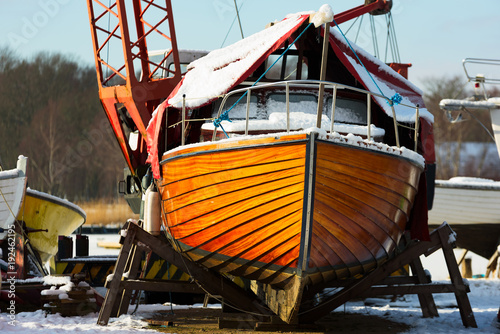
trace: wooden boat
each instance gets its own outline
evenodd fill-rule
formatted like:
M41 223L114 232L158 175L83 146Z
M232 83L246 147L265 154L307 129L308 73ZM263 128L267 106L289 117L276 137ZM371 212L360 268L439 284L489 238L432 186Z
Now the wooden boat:
M160 186L168 229L180 251L185 252L191 260L200 262L210 268L284 287L292 276L304 271L314 283L343 278L370 271L392 252L403 232L417 191L419 178L423 167L410 159L378 153L374 150L320 138L314 131L310 133L284 135L201 146L164 155L162 165L164 173ZM405 175L399 175L399 170L405 170ZM367 160L372 165L367 169Z
M429 228L434 229L444 221L449 223L457 234L456 242L457 246L471 251L488 259L496 252L500 239L500 182L475 178L458 177L448 180L436 180L436 184L433 208L429 212Z
M0 171L0 243L5 241L8 237L8 233L9 229L14 231L14 224L18 213L21 207L26 188L26 158L20 155L16 169Z
M148 127L149 159L161 198L161 214L165 230L175 249L187 258L213 270L251 280L254 292L268 302L269 307L285 321L290 322L296 318L303 291L307 285L326 285L330 282L368 273L391 256L405 230L412 228L414 238L425 239L428 234L424 164L433 164L432 116L424 107L421 92L395 71L355 46L349 45L333 27L323 42L328 53L328 64L321 75L319 65L322 51L315 39L326 29L308 29L309 14L296 14L265 30L224 49L214 51L191 64L183 80L157 109ZM288 56L271 72L266 71L296 36L302 36ZM396 104L386 97L395 91L401 92L404 102ZM268 83L256 85L260 75ZM200 120L215 118L214 125ZM284 303L271 302L275 297Z

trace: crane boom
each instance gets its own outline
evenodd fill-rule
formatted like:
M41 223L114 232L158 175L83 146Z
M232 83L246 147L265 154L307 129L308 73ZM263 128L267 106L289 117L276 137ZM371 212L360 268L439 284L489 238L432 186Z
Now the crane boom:
M138 167L145 165L147 157L146 142L146 127L156 106L168 95L181 79L176 37L170 0L133 0L131 9L128 1L128 8L124 0L111 1L108 5L98 0L87 0L93 45L100 99L126 161L133 175L136 175ZM153 39L161 44L163 50L170 44L170 49L162 59L154 60L149 58L148 51L149 42ZM121 48L122 56L115 64L108 60L110 47L114 53ZM170 74L165 78L154 75L159 71L165 71ZM173 59L173 67L164 62L169 57ZM132 142L128 135L133 132L137 133ZM141 73L139 79L136 73Z

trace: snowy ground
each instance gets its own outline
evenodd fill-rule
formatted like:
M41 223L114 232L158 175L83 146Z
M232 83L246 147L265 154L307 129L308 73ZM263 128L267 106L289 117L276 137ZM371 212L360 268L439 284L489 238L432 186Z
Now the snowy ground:
M467 333L500 333L495 319L500 305L500 279L471 279L469 282L471 291L468 295L474 312L475 318L479 328L465 328L462 323L459 311L453 294L434 294L440 317L431 319L423 319L417 297L413 295L402 297L393 303L383 299L374 298L367 300L370 306L365 305L362 301L350 302L339 308L335 312L359 313L378 316L389 320L408 324L413 328L405 333L451 333L456 334ZM158 333L157 331L146 329L147 324L141 319L150 317L156 312L170 310L170 306L158 305L140 305L135 315L130 315L136 306L131 306L128 315L124 315L118 318L112 318L108 326L103 327L96 324L98 314L91 314L81 317L63 317L58 314L50 314L46 315L41 311L19 313L15 315L15 323L12 322L5 310L0 313L0 333L65 333L73 331L81 331L88 334L99 333ZM448 276L442 255L438 252L427 258L421 258L425 268L430 270L434 280L447 280ZM118 250L103 249L96 246L97 240L118 241L119 235L93 235L88 237L90 242L90 255L118 255ZM471 253L474 275L484 274L487 261ZM182 308L187 306L174 306L174 310ZM457 256L461 252L456 250ZM220 305L211 305L212 308Z

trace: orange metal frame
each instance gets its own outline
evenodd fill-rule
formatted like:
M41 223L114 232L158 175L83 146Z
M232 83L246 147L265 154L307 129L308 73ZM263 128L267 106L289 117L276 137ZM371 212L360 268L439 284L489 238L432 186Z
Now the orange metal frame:
M181 73L171 5L171 0L132 0L133 17L136 39L132 40L129 22L127 16L127 7L124 0L116 0L107 5L98 0L87 0L99 90L99 95L103 106L128 165L133 175L137 175L137 168L145 164L147 158L146 143L146 128L153 112L162 99L166 98L181 79ZM163 38L165 42L166 50L170 45L170 50L164 58L158 62L153 62L148 56L147 39L153 36ZM116 40L120 40L123 51L123 62L118 66L112 66L101 54ZM168 78L157 79L153 78L153 74L160 69L168 71L161 63L171 54L175 65ZM136 150L132 149L128 141L127 132L136 130L140 133ZM110 86L111 79L121 80L126 83ZM157 22L151 22L146 19L146 12L151 17L157 18ZM159 29L168 23L169 34ZM110 17L119 22L113 27L110 26ZM135 72L140 69L142 74L140 79L136 78ZM134 122L126 124L123 118L129 118ZM111 73L105 78L103 69ZM141 68L134 68L139 63Z
M389 12L392 7L392 0L365 0L365 4L353 8L345 11L334 16L336 23L340 24L360 16L369 13L380 11L383 13L385 12Z

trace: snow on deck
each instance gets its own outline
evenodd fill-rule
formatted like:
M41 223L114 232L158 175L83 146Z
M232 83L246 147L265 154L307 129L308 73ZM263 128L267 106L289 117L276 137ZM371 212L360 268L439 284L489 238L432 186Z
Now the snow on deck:
M389 146L389 145L368 140L353 134L343 135L336 132L332 134L327 133L324 129L320 129L315 127L311 127L302 131L298 131L266 134L259 135L237 136L219 140L217 143L235 141L240 141L246 139L250 139L276 137L291 135L318 133L318 139L335 142L371 150L403 157L412 161L423 167L425 163L423 156L415 152L404 147ZM165 153L171 154L172 153L184 150L186 148L193 148L211 145L215 142L210 141L197 143L189 144L172 149Z
M474 177L454 177L447 180L436 180L436 184L442 186L462 187L469 188L478 188L485 189L500 190L500 181L496 181L489 179L480 178Z

